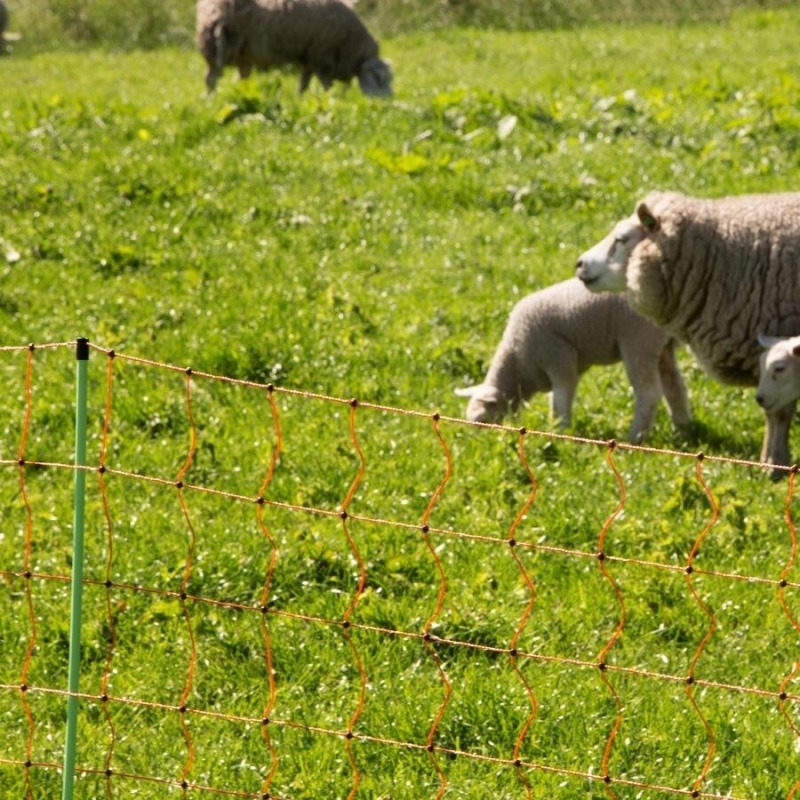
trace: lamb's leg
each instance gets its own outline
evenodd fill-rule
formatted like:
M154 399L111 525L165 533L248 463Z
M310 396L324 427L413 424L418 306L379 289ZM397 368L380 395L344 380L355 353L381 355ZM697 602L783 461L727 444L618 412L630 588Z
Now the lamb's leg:
M795 401L774 412L765 412L766 422L764 439L760 459L763 463L775 465L786 466L790 464L789 436L791 422L794 415L797 403ZM773 470L770 475L775 481L787 475L784 470Z
M643 441L652 428L658 406L664 393L659 375L658 364L649 353L637 353L633 355L623 352L622 358L633 392L634 403L633 412L633 420L628 431L628 441L636 444Z
M691 414L688 394L684 380L678 367L675 355L675 342L670 342L664 349L659 358L658 369L664 395L675 428L686 428L691 421Z
M578 382L577 374L564 374L552 379L552 390L550 398L550 409L552 418L560 428L568 428L571 424L571 413Z
M537 357L539 369L545 373L550 391L550 412L552 418L559 428L568 428L572 422L572 408L579 379L577 354L574 347L557 337L542 336ZM541 385L538 390L546 391L545 385Z
M627 436L628 442L639 443L644 440L652 428L657 408L663 394L661 384L658 376L654 374L652 380L646 381L638 380L632 383L634 395L634 416Z

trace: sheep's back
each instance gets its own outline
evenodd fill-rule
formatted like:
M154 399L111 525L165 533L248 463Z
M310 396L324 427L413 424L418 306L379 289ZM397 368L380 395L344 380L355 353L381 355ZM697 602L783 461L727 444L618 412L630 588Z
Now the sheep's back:
M786 336L800 333L800 193L770 195L747 195L716 200L699 200L672 194L651 196L646 202L661 223L661 230L636 248L629 264L628 281L635 307L689 345L704 368L724 383L751 385L758 381L759 333Z
M657 357L670 338L668 334L634 311L625 295L610 293L594 293L588 290L580 280L574 278L546 288L525 297L513 309L505 334L515 342L515 350L536 359L536 351L548 337L554 337L572 346L577 354L579 372L593 365L614 363L620 360L622 349L639 349L645 357Z
M315 72L325 74L332 79L351 79L363 61L377 56L379 47L350 4L341 0L234 0L235 8L234 18L225 24L242 35L247 56L253 64L264 67L282 64L302 63Z

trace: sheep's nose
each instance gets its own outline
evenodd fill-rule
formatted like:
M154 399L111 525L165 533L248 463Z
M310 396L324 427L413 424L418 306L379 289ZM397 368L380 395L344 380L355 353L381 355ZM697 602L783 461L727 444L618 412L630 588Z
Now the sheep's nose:
M763 395L759 394L756 395L756 400L759 405L763 407L764 405L765 399Z

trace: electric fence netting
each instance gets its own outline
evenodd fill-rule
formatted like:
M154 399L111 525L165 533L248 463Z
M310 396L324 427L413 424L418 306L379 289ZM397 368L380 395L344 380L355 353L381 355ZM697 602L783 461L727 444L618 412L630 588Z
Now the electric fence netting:
M72 395L76 342L0 349L0 366L7 381L0 444L0 739L0 794L5 797L214 797L491 797L793 798L800 788L797 659L800 636L796 567L795 470L777 485L753 462L498 426L225 377L105 350L80 340L91 356L86 393L85 458L77 453ZM83 554L72 545L78 494L85 494Z

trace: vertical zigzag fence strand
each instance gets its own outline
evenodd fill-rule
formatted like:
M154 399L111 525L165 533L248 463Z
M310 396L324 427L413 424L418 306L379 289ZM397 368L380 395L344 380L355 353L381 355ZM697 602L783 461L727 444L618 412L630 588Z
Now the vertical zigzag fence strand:
M178 781L185 797L189 784L188 778L195 760L195 746L187 721L188 700L192 689L197 658L197 646L191 617L187 603L188 595L188 587L192 569L196 545L196 533L193 525L184 493L184 478L193 462L197 446L197 431L192 410L192 370L187 368L185 372L185 395L186 411L190 427L189 449L186 458L175 479L175 485L189 535L189 540L179 597L182 613L185 620L190 646L189 662L183 690L178 703L181 728L187 750L187 756Z
M428 732L426 743L429 757L438 775L440 783L436 798L438 800L443 796L447 786L447 778L435 755L436 747L434 742L438 728L443 718L451 698L452 686L434 646L430 630L441 614L444 604L447 588L445 572L441 561L431 540L428 522L431 514L452 475L452 463L449 450L439 427L440 414L434 413L431 418L434 431L442 448L445 458L446 468L444 477L432 496L425 510L420 524L425 543L434 561L439 579L439 587L435 607L423 627L423 639L425 648L435 664L443 685L443 699Z
M351 440L359 460L358 471L341 506L341 520L348 547L358 566L358 583L354 594L342 617L342 628L344 636L351 649L359 676L360 684L359 700L356 708L349 720L345 738L347 754L353 771L353 786L348 795L348 800L355 798L360 782L360 774L353 750L354 729L363 711L366 699L367 677L359 652L353 640L350 628L350 618L363 594L367 579L366 567L348 526L348 508L361 482L365 469L365 459L357 437L355 421L358 401L354 398L350 403L349 422Z
M477 426L518 433L518 454L530 484L529 493L503 538L431 526L432 514L453 474L453 458L439 428L440 420L476 427L462 420L231 379L104 351L108 358L99 456L95 465L51 463L30 458L33 425L35 353L41 349L74 346L75 342L2 349L25 353L24 403L16 459L0 460L0 465L16 471L21 499L22 564L16 570L0 565L0 576L9 581L22 580L20 601L27 610L23 660L19 684L0 683L0 692L19 693L25 725L22 758L0 757L0 763L20 770L26 799L42 795L45 770L66 770L66 766L35 755L44 744L44 726L30 697L53 696L105 717L109 737L104 758L74 767L75 775L104 779L108 799L119 780L190 794L282 800L272 787L281 763L279 749L269 732L275 729L293 730L344 742L353 775L348 800L364 796L364 765L360 765L356 745L362 741L401 751L426 753L440 781L434 795L441 799L450 785L437 756L460 758L516 774L529 800L533 795L532 774L603 785L611 798L622 788L665 795L723 799L711 786L711 767L718 778L717 738L694 693L708 689L774 704L792 735L800 740L800 730L791 713L800 700L791 690L800 670L796 659L776 690L703 677L713 635L720 627L712 610L716 596L702 594L697 584L706 577L773 589L793 632L800 633L790 602L800 585L791 579L797 556L797 538L792 514L797 470L791 470L782 512L789 533L788 556L778 577L699 568L695 559L720 516L720 504L706 481L704 469L710 462L758 468L758 463L675 451L667 451L497 426ZM40 584L70 583L70 576L48 574L37 567L40 493L34 490L32 469L70 470L74 478L96 469L108 544L104 570L77 583L105 590L105 650L98 694L35 684L41 640L39 622L52 608L37 595ZM623 557L606 546L606 536L626 506L627 489L616 462L621 449L695 462L695 479L712 509L683 564ZM540 503L539 488L524 451L532 437L603 448L619 492L619 503L603 523L594 552L526 540L518 526ZM689 788L669 786L612 770L624 707L612 680L613 675L682 688L706 731L707 746L702 769ZM445 473L431 497L419 523L381 519L357 513L356 496L367 466L355 423L366 408L431 421L445 460ZM121 360L182 375L189 444L183 465L173 478L130 472L109 463L114 363ZM202 433L193 410L194 385L201 378L266 393L272 415L274 441L256 497L187 482ZM519 647L536 603L537 587L523 557L536 553L588 563L595 560L617 601L619 623L595 659L549 654ZM339 509L296 505L269 496L284 443L276 395L349 405L350 440L359 464ZM344 729L277 716L277 681L273 661L273 619L343 630L359 675L358 697ZM527 594L522 614L507 645L482 644L436 633L448 593L447 573L433 540L458 541L509 549ZM600 673L618 708L603 749L601 774L574 768L523 757L523 748L537 736L539 701L525 669L530 664L551 665L566 672ZM628 629L623 582L616 579L617 570L629 567L684 578L692 599L709 621L689 664L688 675L624 665L606 658ZM335 619L280 607L280 595L272 596L273 575L281 553L265 518L269 510L340 520L349 557L358 565L354 585L342 617ZM179 586L141 585L114 579L114 528L106 494L108 476L125 484L176 491L189 538ZM118 607L130 593L178 602L187 631L187 661L181 697L171 703L127 697L112 691ZM369 699L369 667L357 648L359 633L418 643L436 667L444 693L422 742L376 736L359 722ZM442 661L444 648L508 658L527 696L528 707L507 753L477 752L442 739L441 724L447 717L457 671ZM367 584L367 568L356 541L362 526L392 529L422 536L438 575L438 594L422 630L405 630L361 623L357 611ZM224 609L258 616L261 628L266 701L252 717L204 708L193 687L201 618L207 609ZM255 504L257 528L265 544L266 571L261 577L260 597L250 604L189 591L195 582L193 564L201 555L191 499L211 496L230 503ZM266 750L258 791L209 785L213 780L191 780L199 768L191 719L239 725L242 735L259 726ZM117 732L113 711L118 708L158 714L179 721L187 754L180 773L172 778L115 768ZM800 780L781 790L792 800L800 789ZM724 800L746 800L735 791L724 794ZM125 737L137 734L128 726Z
M789 558L780 576L778 592L779 601L786 616L795 630L800 632L800 624L790 608L786 599L786 589L788 585L788 577L795 564L797 556L797 532L791 512L791 505L794 495L797 470L793 469L789 475L787 494L784 509L784 516L790 535L790 553ZM787 710L787 689L800 670L800 661L796 661L792 668L780 685L779 704L780 710L794 734L800 739L800 729ZM791 800L800 789L800 780L797 780L786 800Z
M265 494L272 480L282 449L282 438L279 414L274 395L274 387L270 385L266 388L275 435L275 442L266 475L259 489L256 503L258 526L270 547L269 561L261 597L261 630L264 643L264 654L268 685L268 694L266 704L262 712L261 734L270 755L270 766L261 788L262 795L267 797L278 766L278 754L269 732L269 723L276 701L277 690L273 665L273 657L270 631L267 619L269 608L269 602L274 574L278 556L277 544L264 520Z
M617 442L610 441L607 449L606 460L613 473L620 493L620 502L605 522L600 532L597 546L599 567L603 576L610 584L614 592L619 609L619 622L611 637L598 655L597 660L601 678L613 696L617 711L615 720L605 745L602 759L601 772L608 795L613 798L617 796L611 785L612 781L609 768L609 762L612 748L622 723L623 715L621 698L606 674L607 664L605 659L622 634L626 620L626 609L619 586L606 567L605 541L609 529L625 508L626 494L621 474L614 463L613 454Z
M517 445L517 450L521 462L532 487L531 492L513 520L508 533L508 542L511 554L518 568L529 594L529 599L508 648L512 666L524 686L531 708L531 712L522 727L516 739L512 757L516 771L525 788L527 797L532 799L532 788L522 767L520 752L526 737L537 716L538 710L538 703L535 693L520 667L518 656L518 643L532 613L536 600L536 592L535 585L519 556L515 534L519 525L535 501L538 486L525 453L525 440L526 432L524 428L520 430Z
M113 590L112 574L114 559L114 530L106 488L105 472L108 455L112 408L113 386L114 352L110 351L107 358L105 405L102 428L98 470L98 482L106 530L106 541L105 598L106 614L109 642L101 682L101 701L103 713L109 730L109 738L105 761L105 784L106 796L110 800L114 797L112 780L114 755L117 737L116 730L109 702L109 685L113 662L117 647L116 614L113 604Z
M692 792L698 792L710 771L716 749L716 737L711 726L696 700L694 690L696 667L717 627L717 620L712 610L701 598L692 580L694 569L693 563L705 538L719 518L719 507L715 498L703 477L702 465L704 460L704 454L699 452L696 463L696 478L708 500L712 511L710 519L695 541L688 558L685 571L685 580L695 601L709 619L709 626L692 659L686 680L685 692L706 730L708 741L708 749L703 768L692 787Z

